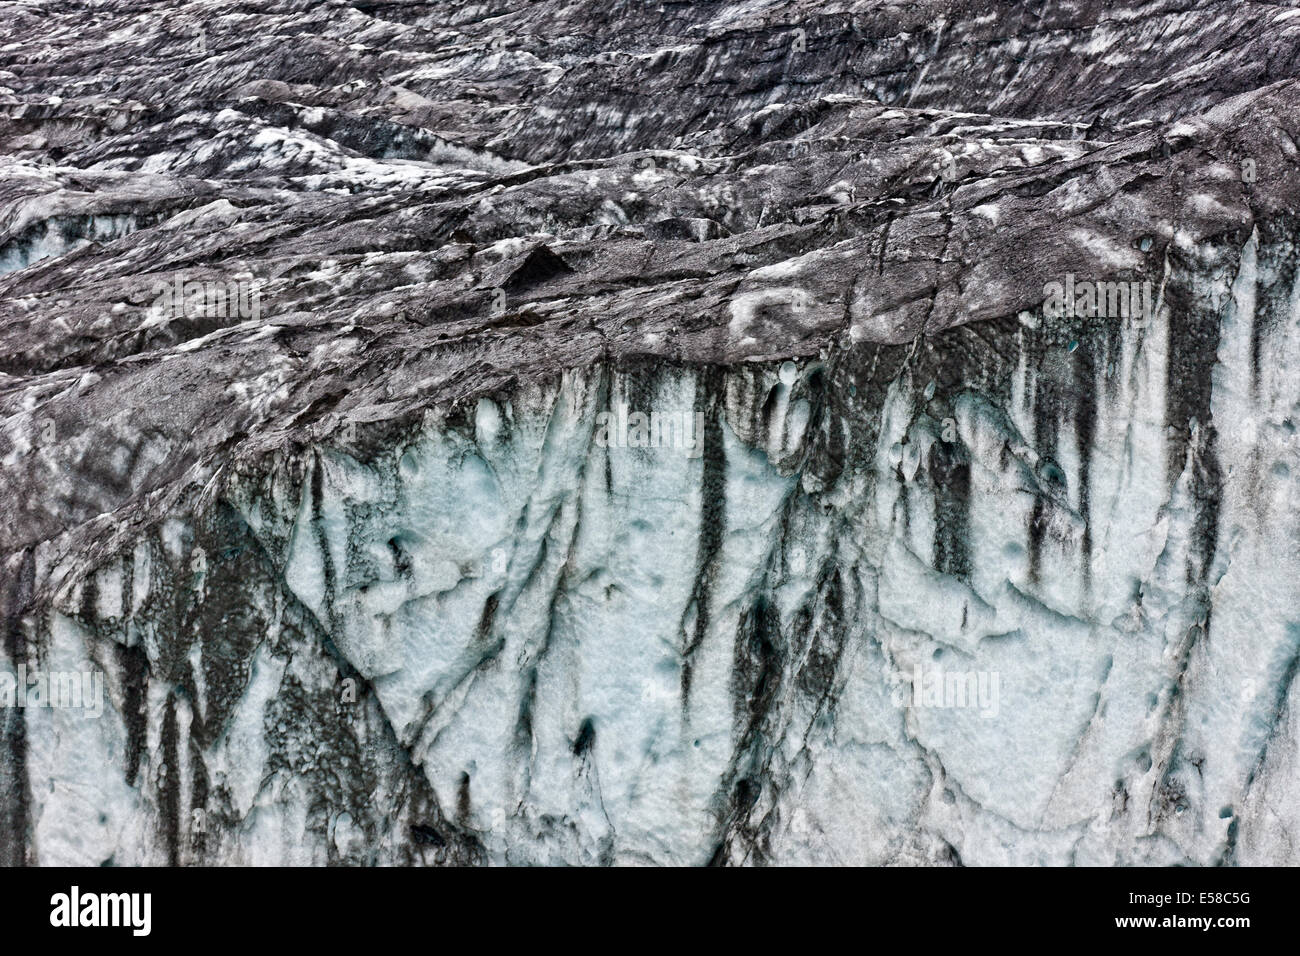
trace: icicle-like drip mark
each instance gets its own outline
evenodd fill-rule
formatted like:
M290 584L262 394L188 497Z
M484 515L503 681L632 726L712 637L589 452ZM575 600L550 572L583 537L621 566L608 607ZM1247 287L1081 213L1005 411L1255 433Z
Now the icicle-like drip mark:
M179 757L179 732L177 724L177 697L175 693L168 693L165 704L160 743L160 764L154 769L157 776L158 807L161 820L161 828L168 865L177 867L181 861L181 771Z
M1091 592L1092 582L1093 533L1092 528L1092 455L1096 438L1100 396L1104 393L1109 364L1119 332L1113 323L1103 323L1098 332L1089 337L1076 352L1073 373L1075 451L1079 470L1077 509L1083 520L1082 536L1080 542L1082 583L1085 596Z
M262 601L233 601L228 597L242 590L267 591L261 583L266 577L261 548L237 510L221 501L209 521L200 523L196 536L207 557L206 598L193 609L203 691L201 710L196 710L191 722L191 736L196 743L206 748L220 737L235 713L251 677L252 661L256 649L272 625L260 608ZM196 683L191 664L187 666L187 687Z
M1217 546L1222 476L1218 461L1212 406L1215 367L1220 341L1220 314L1186 287L1186 281L1171 281L1164 290L1170 320L1179 322L1178 334L1169 336L1166 390L1165 424L1167 431L1167 485L1169 497L1185 467L1191 468L1191 495L1197 506L1193 535L1194 548L1190 553L1185 577L1189 587L1204 583Z
M127 736L124 764L124 778L126 783L135 786L146 749L148 734L148 711L149 659L143 646L137 644L131 646L119 645L115 650L121 677L123 699L122 716Z
M733 757L713 801L717 809L721 836L709 865L724 865L729 862L762 860L767 852L767 832L762 820L753 820L752 816L763 792L763 780L769 770L764 728L777 702L782 687L786 645L777 610L764 594L759 594L752 605L741 615L734 638L731 694L733 702Z
M28 747L25 711L17 707L0 708L0 794L0 864L7 866L23 866L29 863L27 847L31 810L30 780L28 770ZM14 571L3 575L4 623L5 660L14 668L27 662L28 650L23 618L31 609L35 579L35 559L32 549L24 549Z
M1296 254L1296 225L1291 222L1267 222L1257 224L1257 274L1254 300L1256 307L1252 320L1250 343L1251 394L1254 399L1259 400L1262 380L1264 343L1279 329L1296 323L1290 296L1270 294L1274 289L1287 290L1294 288L1300 275L1300 259Z
M189 751L187 758L191 776L191 786L188 805L190 809L188 821L189 826L190 850L195 859L204 859L207 851L208 830L206 820L209 799L211 794L211 783L204 757L204 748L192 734L189 740Z
M727 522L726 469L722 416L724 389L721 373L711 367L702 376L696 395L695 409L704 413L700 535L696 556L694 582L682 623L686 639L682 652L680 683L683 710L689 707L693 669L692 656L705 640L710 626L712 593Z
M969 455L963 445L941 438L930 446L927 470L933 481L935 498L934 563L935 569L967 581L972 570L968 544L971 483Z
M1070 410L1070 390L1059 380L1065 370L1063 349L1039 342L1033 350L1038 366L1032 398L1033 446L1040 458L1055 459L1058 454L1059 426ZM1044 543L1048 536L1053 504L1046 495L1035 492L1028 533L1029 579L1037 584L1041 577Z

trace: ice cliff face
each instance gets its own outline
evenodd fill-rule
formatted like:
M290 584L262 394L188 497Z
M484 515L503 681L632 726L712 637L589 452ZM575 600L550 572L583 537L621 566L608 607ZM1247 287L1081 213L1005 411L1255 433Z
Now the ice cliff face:
M152 10L102 3L0 2L0 614L0 862L25 863L1292 864L1300 863L1300 222L1300 10L1277 5L1048 3L1031 12L974 4L498 4L201 2ZM1072 290L1067 310L1045 303L1051 284Z

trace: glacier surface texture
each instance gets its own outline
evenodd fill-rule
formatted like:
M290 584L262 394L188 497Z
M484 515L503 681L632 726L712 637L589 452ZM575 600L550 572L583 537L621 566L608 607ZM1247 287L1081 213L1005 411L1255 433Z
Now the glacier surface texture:
M1043 3L576 0L532 2L2 0L0 26L0 864L254 864L975 865L1300 864L1300 5L1199 0Z

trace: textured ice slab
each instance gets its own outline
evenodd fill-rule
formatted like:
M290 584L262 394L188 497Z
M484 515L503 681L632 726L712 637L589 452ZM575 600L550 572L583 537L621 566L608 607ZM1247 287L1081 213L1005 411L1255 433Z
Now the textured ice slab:
M1000 16L949 5L505 3L488 19L464 6L192 3L169 23L109 1L91 9L6 4L0 66L0 478L0 860L6 863L1295 864L1300 833L1300 327L1297 247L1300 18L1281 6L1241 16L1222 4L1129 10L1078 2ZM1044 307L1048 289L1067 280L1147 289L1151 313L1072 317ZM257 311L177 308L158 286L256 292ZM6 701L4 675L21 672L45 690ZM95 706L51 706L68 688L89 689Z

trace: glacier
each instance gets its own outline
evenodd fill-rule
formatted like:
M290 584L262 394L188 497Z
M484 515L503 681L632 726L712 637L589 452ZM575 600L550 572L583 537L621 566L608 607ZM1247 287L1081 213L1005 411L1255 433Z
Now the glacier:
M1300 830L1300 277L1297 235L1300 22L1280 7L1257 32L1226 32L1214 4L1106 19L1099 4L1048 5L1044 26L1008 38L970 12L921 30L895 7L791 5L740 3L631 11L586 47L576 40L591 4L510 4L489 24L476 8L269 3L256 14L202 2L208 80L188 76L160 114L66 85L61 104L24 100L25 64L0 58L9 119L0 128L0 443L6 516L0 575L6 629L0 668L102 674L103 715L50 706L0 710L0 862L48 865L1295 865ZM1152 315L1075 317L1043 308L1043 285L1068 275L1150 282ZM259 285L261 316L159 313L150 289L171 279ZM1117 51L1162 25L1198 42L1195 70L1169 84ZM64 10L57 27L178 52L185 43L105 2L98 27ZM273 43L223 43L309 24L321 62L308 67ZM1061 34L1077 29L1101 79L1072 91ZM1279 66L1265 81L1243 69L1269 30ZM798 27L812 63L771 77ZM101 69L147 105L157 91L112 62ZM9 30L30 48L40 4L21 4ZM1007 81L1000 93L960 79L973 62ZM689 92L700 71L740 92Z

